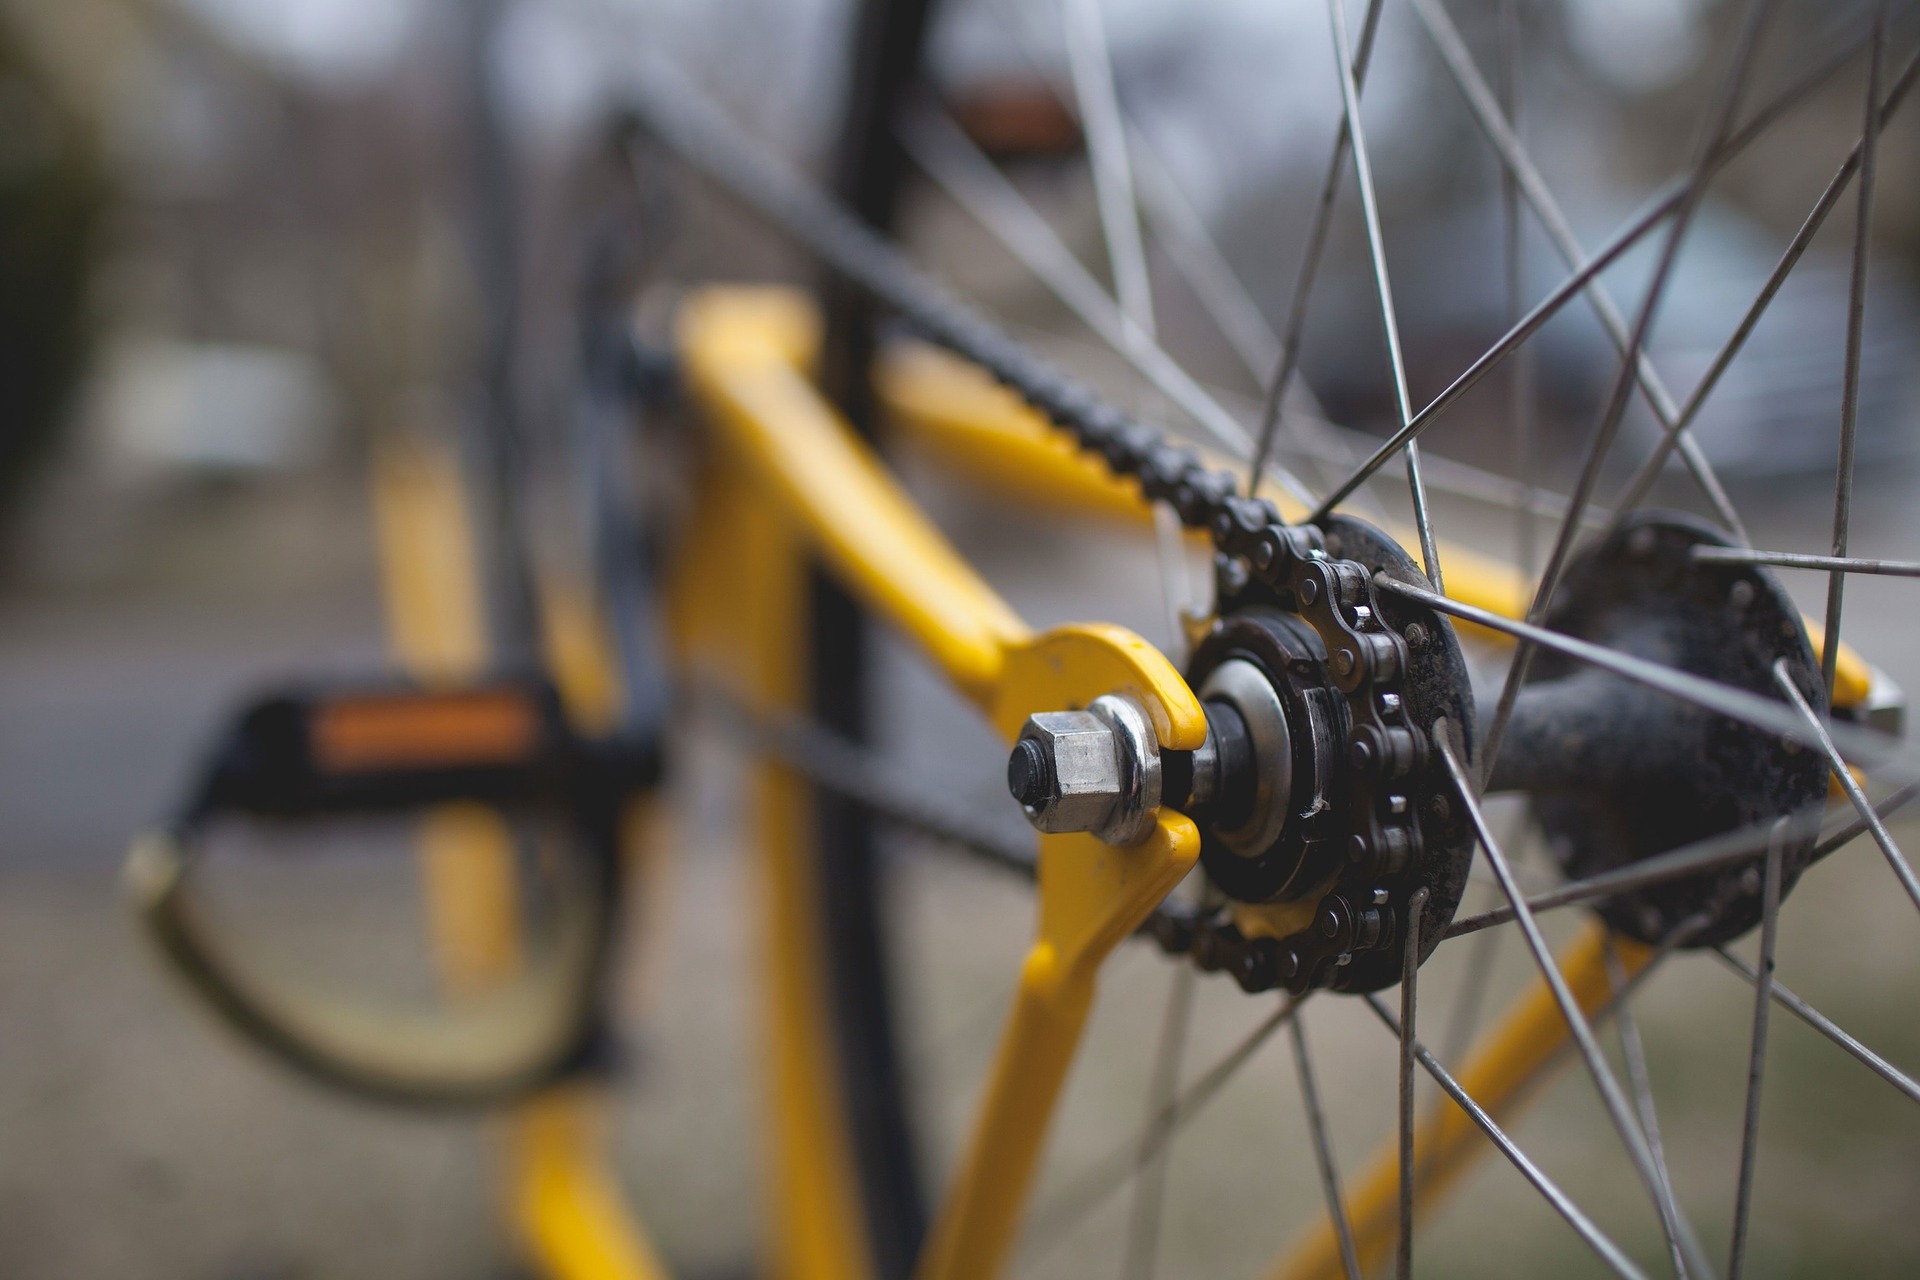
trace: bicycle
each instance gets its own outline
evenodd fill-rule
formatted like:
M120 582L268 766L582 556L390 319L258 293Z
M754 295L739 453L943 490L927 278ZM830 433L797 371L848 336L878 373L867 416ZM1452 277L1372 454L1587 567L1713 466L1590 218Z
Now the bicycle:
M1066 5L1071 85L1116 288L1110 297L940 108L914 91L929 8L870 0L859 11L834 199L767 159L667 67L650 70L619 143L643 181L667 153L766 217L828 269L817 308L791 288L704 286L678 301L668 349L645 343L616 299L588 299L592 401L582 437L598 560L593 588L539 583L510 545L475 547L469 501L513 507L511 475L465 489L451 457L388 453L375 470L392 606L413 684L283 693L248 710L169 833L136 846L129 879L168 957L232 1024L288 1063L337 1086L408 1105L517 1104L510 1159L515 1225L535 1265L559 1276L664 1274L639 1222L622 1214L583 1085L604 1069L615 906L685 698L669 689L668 669L756 752L756 853L765 879L774 1266L792 1276L988 1277L1008 1264L1052 1116L1107 961L1132 936L1180 965L1158 1048L1146 1129L1057 1212L1074 1220L1138 1177L1127 1273L1153 1266L1165 1146L1263 1041L1285 1025L1293 1039L1326 1216L1273 1264L1273 1275L1357 1275L1388 1257L1409 1273L1416 1221L1489 1145L1504 1154L1611 1272L1646 1273L1508 1134L1508 1117L1569 1049L1584 1062L1680 1275L1717 1271L1675 1192L1634 1046L1623 1084L1594 1030L1676 950L1712 948L1752 981L1754 1018L1728 1272L1745 1267L1769 1007L1780 1003L1916 1102L1920 1084L1773 980L1778 908L1809 865L1868 834L1918 907L1920 886L1882 821L1913 796L1915 775L1886 679L1839 642L1845 574L1917 570L1846 554L1861 333L1854 308L1832 555L1755 551L1688 424L1850 182L1870 192L1879 135L1920 65L1886 79L1887 8L1748 116L1738 111L1768 7L1750 10L1694 163L1591 258L1582 252L1443 8L1412 3L1523 198L1566 255L1568 276L1425 408L1410 401L1358 102L1382 6L1370 3L1357 40L1329 6L1343 114L1285 335L1260 342L1267 392L1253 430L1159 346L1137 207L1155 208L1147 154L1121 117L1096 4ZM440 980L491 1003L406 1025L282 1002L221 956L185 893L197 841L227 818L424 810L427 876L451 919ZM1039 920L967 1145L930 1225L925 1218L892 1000L876 819L1034 881ZM1558 311L1586 297L1619 349L1619 364L1537 585L1436 536L1419 435ZM956 552L879 460L881 421L959 474L1068 507L1160 522L1163 543L1203 540L1212 557L1213 607L1175 615L1185 662L1110 623L1033 630ZM1700 391L1676 404L1642 347L1706 180L1863 49L1869 70L1863 132ZM930 281L890 242L910 162L989 228L1207 439L1174 444ZM1313 272L1348 168L1354 170L1394 382L1394 428L1321 494L1279 464L1312 451L1285 435ZM1010 746L1006 784L1040 839L1037 857L967 807L917 785L872 746L865 614L901 631ZM1398 1040L1396 1140L1342 1193L1297 1011L1343 993L1366 1002ZM1419 972L1440 943L1513 921L1540 976L1451 1068L1418 1038ZM684 410L709 447L671 557L616 478L632 473L621 414L656 422ZM1195 971L1281 1001L1216 1067L1179 1089L1179 1034ZM546 969L523 972L514 935L514 830L540 821L565 829ZM1527 893L1480 801L1488 790L1526 793L1568 882ZM539 669L488 668L478 563L491 559L514 627L547 636ZM1645 395L1662 430L1606 515L1593 509L1604 463L1633 396ZM1396 458L1405 468L1413 528L1377 527L1343 509ZM1643 238L1661 245L1648 294L1630 320L1610 302L1600 273ZM1485 729L1458 630L1516 644ZM1713 519L1640 511L1671 456L1694 478ZM1804 620L1768 565L1829 572L1825 623ZM1597 921L1555 957L1535 916L1577 903ZM1475 858L1484 857L1505 905L1457 915ZM1863 291L1870 198L1862 197L1852 291ZM1416 1067L1447 1096L1417 1118ZM1725 945L1757 929L1760 963L1748 968ZM1864 777L1901 784L1874 804Z

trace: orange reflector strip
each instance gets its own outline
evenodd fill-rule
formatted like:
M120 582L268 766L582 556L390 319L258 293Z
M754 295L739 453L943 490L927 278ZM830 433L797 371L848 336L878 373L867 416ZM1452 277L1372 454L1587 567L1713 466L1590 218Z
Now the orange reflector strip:
M311 744L316 768L327 773L365 772L386 768L458 767L512 763L533 755L540 736L540 716L532 700L515 690L388 697L357 697L328 702L319 708L312 722Z

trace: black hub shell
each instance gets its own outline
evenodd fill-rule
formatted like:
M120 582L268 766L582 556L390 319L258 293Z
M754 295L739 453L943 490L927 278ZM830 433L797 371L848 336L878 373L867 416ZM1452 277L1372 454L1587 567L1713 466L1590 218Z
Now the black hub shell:
M1491 789L1528 789L1554 857L1570 878L1588 878L1725 832L1766 825L1787 814L1782 855L1783 893L1809 864L1827 787L1827 766L1818 753L1552 652L1538 650L1499 756ZM1796 686L1816 710L1826 710L1825 688L1798 610L1772 574L1761 566L1694 563L1689 554L1695 544L1726 545L1718 531L1693 517L1650 512L1628 519L1617 532L1570 563L1546 622L1554 630L1778 700L1773 664L1784 658ZM1682 940L1689 947L1721 944L1748 930L1761 918L1760 853L1752 860L1606 901L1598 910L1613 929L1655 945L1702 912L1708 921Z

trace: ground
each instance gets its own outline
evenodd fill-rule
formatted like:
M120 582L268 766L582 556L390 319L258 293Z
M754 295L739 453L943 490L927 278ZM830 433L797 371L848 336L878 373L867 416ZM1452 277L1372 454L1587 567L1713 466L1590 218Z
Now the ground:
M39 1278L483 1277L510 1274L511 1255L496 1218L492 1127L486 1120L408 1116L332 1097L267 1066L189 1005L137 937L115 883L126 839L163 811L227 700L278 672L369 670L382 653L364 509L350 480L323 476L174 496L123 517L114 551L83 572L21 575L0 606L0 1275ZM639 946L656 964L621 987L632 1052L615 1101L621 1175L669 1255L691 1275L739 1273L751 1263L758 1201L752 1151L754 1054L740 903L749 886L724 822L731 775L713 741L688 752L700 782L683 798L671 876ZM1850 1059L1776 1011L1751 1273L1758 1275L1905 1274L1920 1255L1920 1113ZM981 871L904 855L898 884L917 1090L944 1169L972 1105L1028 922L1028 892ZM1284 1038L1277 1037L1195 1122L1173 1157L1164 1274L1250 1275L1321 1203ZM1781 938L1783 979L1909 1070L1920 1068L1920 924L1871 844L1857 843L1814 870L1788 904ZM1712 1256L1724 1252L1744 1080L1750 990L1709 957L1685 957L1658 978L1639 1006L1676 1179ZM1024 1250L1032 1276L1117 1273L1128 1198L1123 1194L1069 1232L1048 1232L1047 1204L1091 1162L1128 1146L1139 1125L1168 970L1143 946L1127 946L1114 962L1052 1144L1036 1227ZM1161 635L1150 544L1111 530L1078 533L993 512L968 517L945 491L934 502L964 547L1036 622L1102 614ZM1420 1274L1587 1274L1598 1264L1506 1165L1487 1159L1421 1245ZM1516 1129L1544 1166L1643 1258L1658 1258L1651 1213L1576 1065ZM1311 1005L1311 1042L1344 1169L1355 1170L1393 1122L1392 1040L1360 1005L1330 999ZM903 758L955 792L997 804L999 757L989 737L896 650L886 668L906 725ZM1911 584L1872 582L1850 593L1850 632L1866 650L1920 689L1920 658L1906 633ZM1272 1007L1217 978L1202 981L1188 1076L1208 1065ZM1856 544L1899 554L1914 519L1894 491L1862 501ZM1817 547L1821 499L1775 495L1757 537ZM1469 948L1456 944L1427 970L1424 1024L1442 1044L1453 980ZM1500 939L1496 987L1510 991L1527 975L1524 951L1510 934ZM1557 938L1578 922L1565 911L1549 919Z

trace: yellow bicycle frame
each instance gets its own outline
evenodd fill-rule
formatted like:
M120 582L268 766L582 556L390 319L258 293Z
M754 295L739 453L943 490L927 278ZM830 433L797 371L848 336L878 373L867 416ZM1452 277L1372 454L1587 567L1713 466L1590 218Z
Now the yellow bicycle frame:
M677 342L686 384L715 441L667 597L678 663L763 712L799 708L804 681L804 572L816 557L871 611L914 640L950 683L1011 740L1028 715L1124 690L1148 709L1163 749L1192 750L1205 738L1205 714L1171 662L1135 634L1097 622L1034 633L949 545L811 382L818 322L802 295L773 288L708 288L684 303ZM1199 833L1185 816L1167 810L1144 842L1123 850L1084 835L1040 836L1038 921L980 1111L916 1275L922 1280L984 1280L1007 1261L1057 1097L1081 1035L1101 963L1196 862ZM767 1217L770 1273L788 1280L858 1280L872 1273L828 1021L806 785L786 768L761 762L754 786L770 1157ZM1027 500L1130 519L1149 519L1148 505L978 370L926 347L892 348L874 371L880 399L904 445L929 451L950 470ZM536 1267L564 1280L631 1280L659 1274L645 1236L619 1205L585 1098L565 1093L522 1110L508 1145L515 1223ZM1569 1031L1543 985L1536 982L1484 1036L1459 1075L1496 1118L1513 1108L1565 1053ZM1422 1210L1485 1149L1464 1112L1443 1100L1415 1134ZM398 632L432 634L408 601L446 596L442 569L409 564L407 547L446 544L445 523L429 521L385 541ZM1397 1162L1387 1151L1350 1185L1350 1215L1363 1260L1383 1257L1397 1230ZM1479 556L1448 549L1448 587L1457 598L1514 617L1527 603L1519 575ZM1609 993L1597 926L1562 958L1569 984L1590 1014ZM1330 1225L1320 1224L1285 1253L1270 1274L1293 1279L1341 1274ZM469 619L441 636L459 670L478 626L475 592L436 615ZM434 883L434 890L483 922L491 910L482 883ZM1870 672L1843 648L1835 703L1863 701ZM415 492L380 508L416 512L446 501ZM404 644L418 669L434 671L436 649L426 642ZM1650 953L1616 938L1629 970ZM593 668L590 643L575 646L575 666Z

